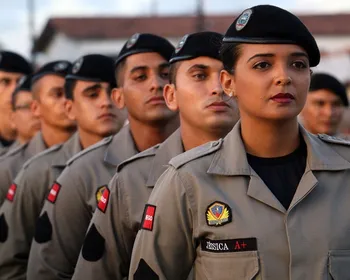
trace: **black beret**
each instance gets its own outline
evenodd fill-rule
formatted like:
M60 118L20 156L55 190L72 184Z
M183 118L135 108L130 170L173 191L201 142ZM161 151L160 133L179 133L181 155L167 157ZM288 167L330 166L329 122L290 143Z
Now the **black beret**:
M188 34L183 37L180 41L170 59L170 63L173 63L179 61L193 59L197 57L204 56L210 57L215 59L219 59L219 52L223 35L215 32L200 32L198 33Z
M349 104L347 96L347 94L345 86L338 80L334 77L328 74L324 73L314 73L311 78L310 89L309 91L311 92L323 89L329 90L340 98L343 104L347 107Z
M21 73L26 75L31 74L33 70L31 64L24 58L18 54L13 52L7 51L0 51L0 70L3 71L8 72Z
M103 55L97 54L89 54L91 55L86 55L80 58L74 62L72 68L67 74L66 79L80 80L88 81L101 82L105 82L109 83L114 88L116 84L114 72L114 60L111 58Z
M16 87L15 91L31 91L31 83L32 75L25 75L27 76L23 76L19 81Z
M127 57L131 55L139 53L154 52L158 53L163 56L168 62L174 50L174 46L170 42L164 38L156 35L143 33L142 34L136 33L127 41L121 50L115 62L115 67L122 60Z
M68 74L72 65L69 61L61 60L57 61L55 61L48 63L44 65L37 71L33 74L31 82L33 84L38 80L44 76L47 75L55 75L59 76L64 77Z
M223 43L239 43L262 44L293 44L298 45L305 49L309 57L310 66L317 66L320 60L320 53L316 41L305 25L301 22L299 18L287 11L278 7L270 5L258 5L244 11L242 13L231 25L224 36Z

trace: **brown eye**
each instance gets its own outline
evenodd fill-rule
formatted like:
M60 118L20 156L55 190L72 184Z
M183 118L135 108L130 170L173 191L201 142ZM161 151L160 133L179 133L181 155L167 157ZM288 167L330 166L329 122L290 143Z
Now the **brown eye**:
M255 64L253 68L256 69L266 69L270 67L271 65L267 62L260 62L256 64Z
M303 69L307 68L307 66L304 62L300 61L296 61L298 62L295 62L291 65L294 67L298 69Z

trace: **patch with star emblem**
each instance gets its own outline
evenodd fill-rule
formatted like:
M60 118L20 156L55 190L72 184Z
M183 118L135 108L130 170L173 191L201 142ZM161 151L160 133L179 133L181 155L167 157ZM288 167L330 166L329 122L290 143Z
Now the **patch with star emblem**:
M232 221L232 212L230 207L226 204L222 202L216 201L215 202L208 206L206 213L206 221L208 226L222 226Z
M140 35L141 34L137 33L135 34L128 40L126 48L129 49L134 46L139 38Z
M85 59L81 58L77 60L74 64L72 69L72 73L74 74L78 73L81 68L83 64L84 60Z
M176 47L175 52L176 53L180 52L180 51L183 47L185 45L186 41L189 36L189 34L188 34L184 36L183 37L180 41Z
M65 70L68 68L68 63L66 62L61 62L57 63L54 67L54 71L58 71L57 72Z
M96 192L96 202L98 205L102 197L104 190L108 187L105 185L100 187L99 187L97 191Z

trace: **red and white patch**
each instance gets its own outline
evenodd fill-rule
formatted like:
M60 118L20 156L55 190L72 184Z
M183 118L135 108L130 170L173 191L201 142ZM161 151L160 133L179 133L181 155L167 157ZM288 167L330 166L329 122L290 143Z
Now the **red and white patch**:
M9 188L6 196L6 199L10 201L11 202L13 202L14 198L16 193L17 185L13 183Z
M101 197L97 206L98 209L104 213L105 213L105 212L107 208L108 203L110 194L110 190L106 187L104 191L103 192L102 197Z
M146 204L146 205L143 216L141 228L147 230L152 231L153 229L154 220L155 216L156 206L148 204Z
M50 191L47 197L47 200L52 203L54 204L56 202L59 192L61 188L61 185L59 183L55 182L52 186Z

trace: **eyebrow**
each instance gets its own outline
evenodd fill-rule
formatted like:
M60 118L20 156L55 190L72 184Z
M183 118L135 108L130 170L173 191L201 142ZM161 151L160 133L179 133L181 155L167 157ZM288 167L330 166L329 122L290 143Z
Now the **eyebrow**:
M248 61L246 62L248 62L253 59L259 57L275 57L276 55L272 53L259 53L261 54L257 54L248 59ZM294 57L306 57L307 59L309 58L307 54L304 52L294 52L289 55L289 56Z
M133 68L132 68L130 72L131 74L137 71L143 71L148 70L146 69L150 67L147 66L137 66Z
M86 93L89 91L100 89L102 88L101 84L97 83L91 86L86 87L86 88L81 92Z
M51 88L50 88L49 92L51 92L62 91L63 89L63 87L53 87Z
M198 69L205 70L209 68L209 67L208 65L200 64L196 64L192 66L186 71L188 72Z

